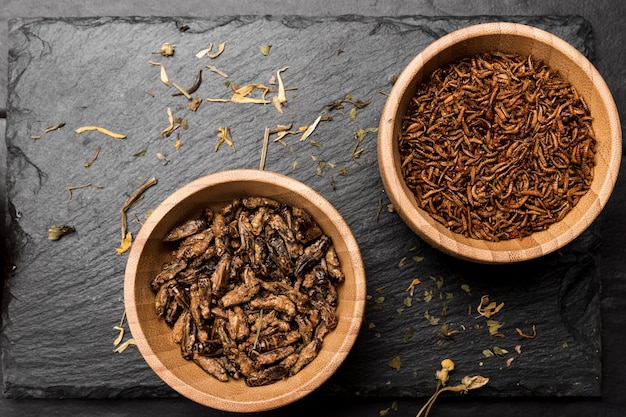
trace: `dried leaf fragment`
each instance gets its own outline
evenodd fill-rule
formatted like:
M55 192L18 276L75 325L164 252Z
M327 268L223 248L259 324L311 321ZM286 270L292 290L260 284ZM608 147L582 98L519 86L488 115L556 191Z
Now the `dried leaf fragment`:
M127 349L130 345L136 345L136 341L133 339L128 339L128 340L119 346L113 351L116 353L121 353Z
M262 55L267 56L270 54L271 47L273 46L269 45L261 45L259 48Z
M206 54L209 58L213 59L216 58L222 54L225 49L225 42L223 42L218 45L218 49L216 53L212 54L211 55L210 51Z
M463 392L480 388L484 386L489 382L489 378L483 377L479 375L475 376L464 376L460 384L463 385Z
M97 126L83 126L76 129L75 132L79 134L83 133L87 131L97 131L101 133L109 136L116 139L125 139L126 135L115 133L107 129Z
M212 102L227 102L242 103L263 104L267 104L270 102L265 99L265 96L269 90L267 86L260 84L249 84L244 86L236 88L233 92L230 99L220 98L208 98L205 100ZM262 98L255 98L249 96L256 90L261 90Z
M113 327L116 331L117 329L119 333L115 340L114 339L113 345L116 346L120 344L123 339L124 334L126 330L122 327L125 319L126 318L126 314L125 310L124 310L120 321L118 325Z
M162 83L169 87L170 86L168 77L164 66L162 63L153 61L148 61L150 65L160 66L160 79Z
M54 241L59 240L63 236L75 232L74 226L70 225L54 225L49 227L48 232L48 240Z
M500 356L501 357L506 355L507 353L508 355L508 350L500 348L501 347L495 346L493 348L493 352L496 356Z
M504 306L504 302L498 304L495 302L490 302L489 296L485 295L481 297L481 301L477 308L477 312L482 316L486 318L490 318L501 310Z
M278 95L273 97L272 101L274 105L280 113L284 113L282 107L287 105L286 93L285 90L284 83L281 76L281 72L283 72L289 68L284 66L277 71L276 75L278 82Z
M51 126L46 128L44 131L46 133L56 130L60 129L61 127L65 126L65 122L62 121L56 125Z
M191 111L197 111L203 100L199 97L197 97L189 101L189 104L188 104Z
M209 47L201 50L199 52L195 54L196 58L201 58L207 55L212 49L213 44L211 43L209 43Z
M416 278L412 280L410 284L405 290L406 291L410 293L411 297L413 296L414 292L415 286L420 284L422 282L417 278Z
M215 152L217 152L220 146L224 143L225 143L233 149L233 151L237 151L232 140L232 137L231 132L229 127L219 127L217 136L219 140L218 141L215 148Z
M113 328L118 331L119 331L119 333L115 340L113 341L113 345L116 346L120 344L123 339L125 333L125 329L122 327L118 326L114 326Z
M396 356L389 362L389 366L399 372L401 368L401 360L400 356Z
M303 141L307 139L314 131L319 123L321 119L321 116L317 116L319 117L309 126L307 128L304 132L299 141Z
M489 334L493 336L504 337L504 336L505 335L500 332L500 328L504 326L504 323L492 319L488 319L487 321L488 331L489 329Z

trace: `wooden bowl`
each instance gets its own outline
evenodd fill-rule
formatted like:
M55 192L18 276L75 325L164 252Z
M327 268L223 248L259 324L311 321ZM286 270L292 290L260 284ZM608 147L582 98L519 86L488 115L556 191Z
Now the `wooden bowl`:
M480 263L510 263L532 259L556 251L576 238L594 221L609 199L618 175L621 156L622 139L619 117L612 95L602 77L590 62L576 49L558 37L537 28L519 24L498 22L470 26L445 35L427 47L412 60L401 73L390 92L380 119L378 142L378 158L383 184L395 209L406 224L420 237L434 247L455 257ZM547 230L535 232L526 237L494 242L465 236L451 231L418 207L414 196L407 186L402 173L398 141L403 117L418 86L426 80L434 70L463 58L494 50L507 53L517 53L523 56L531 55L537 61L542 61L568 81L585 100L593 118L592 124L597 141L595 170L591 188L562 220L551 225Z
M280 174L254 170L234 170L215 173L195 180L183 186L168 197L156 208L142 227L132 245L125 272L124 293L125 306L130 330L144 359L159 377L180 394L198 403L217 409L234 412L254 412L273 409L298 400L316 389L334 373L347 356L357 337L363 318L366 294L366 278L359 248L352 232L337 210L319 194L304 184ZM248 387L242 379L221 382L209 375L193 362L182 357L180 346L172 340L172 329L155 313L155 295L149 283L161 269L164 262L170 258L172 249L163 242L166 233L175 226L200 214L205 206L218 210L234 199L249 196L269 197L283 203L306 209L333 242L346 279L338 288L338 309L339 321L337 327L324 338L322 350L315 359L297 374L266 386Z

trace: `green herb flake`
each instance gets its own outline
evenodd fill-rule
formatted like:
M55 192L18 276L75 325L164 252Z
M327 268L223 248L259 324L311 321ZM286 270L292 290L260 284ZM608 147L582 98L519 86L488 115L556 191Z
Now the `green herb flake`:
M399 372L401 368L401 360L399 356L395 356L389 363L389 366Z
M497 356L501 357L506 355L508 352L508 351L499 347L495 346L493 348L493 353Z
M270 53L271 47L273 46L269 45L261 45L259 48L262 55L264 56L268 56Z
M404 343L408 343L413 337L415 334L415 330L413 326L409 326L406 330L404 335L403 340Z

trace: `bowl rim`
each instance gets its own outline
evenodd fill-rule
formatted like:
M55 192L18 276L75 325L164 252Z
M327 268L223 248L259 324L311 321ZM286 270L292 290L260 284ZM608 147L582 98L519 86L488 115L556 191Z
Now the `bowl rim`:
M367 293L365 268L357 241L347 223L336 208L322 195L309 186L293 178L275 172L251 169L230 169L212 173L186 183L164 199L153 211L141 228L132 245L126 264L124 280L124 302L129 329L143 358L156 374L173 389L184 396L198 403L212 408L230 412L257 412L271 410L299 400L319 387L335 372L344 361L356 341L363 321ZM137 310L135 276L140 258L147 242L155 228L170 211L173 203L184 200L205 189L226 183L241 183L250 181L277 186L309 202L315 202L319 209L327 214L333 225L340 233L355 276L355 292L347 320L345 335L340 345L335 348L327 363L321 366L313 378L298 386L294 386L279 395L247 401L227 398L203 391L189 385L170 371L153 350L139 321Z
M607 203L616 182L620 167L622 142L619 114L612 95L604 79L592 63L576 48L554 34L526 24L499 21L472 25L451 32L434 41L415 56L404 68L395 82L384 105L380 120L377 147L379 169L384 187L393 205L397 207L412 207L412 194L408 189L401 174L396 173L397 146L394 134L396 130L396 114L399 110L402 97L411 86L414 76L422 67L435 59L440 51L449 49L473 38L497 35L511 35L530 39L557 50L573 62L579 63L580 68L593 82L606 107L610 132L611 152L606 159L609 169L597 192L596 200L590 207L591 212L580 218L567 232L538 245L533 249L496 249L494 242L480 241L481 247L471 246L462 241L469 239L461 235L453 237L447 236L454 232L440 233L440 225L424 219L429 216L423 209L414 208L425 217L410 215L399 210L397 212L406 224L421 238L443 252L461 259L481 263L493 264L512 263L533 259L554 252L569 243L585 231L597 217ZM532 239L534 234L521 239Z

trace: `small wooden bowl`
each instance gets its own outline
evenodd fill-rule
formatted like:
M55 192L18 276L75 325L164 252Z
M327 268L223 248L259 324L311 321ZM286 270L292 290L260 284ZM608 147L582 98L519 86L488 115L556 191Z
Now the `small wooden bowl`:
M319 194L304 184L280 174L254 170L233 170L211 174L186 184L164 200L153 212L144 224L132 245L125 272L124 293L125 307L130 330L144 359L159 377L180 394L198 403L217 409L234 412L257 412L276 408L298 400L316 389L334 373L347 356L357 337L363 318L366 294L366 279L359 247L350 229L336 209ZM322 350L316 358L297 374L270 385L249 388L242 379L221 382L210 376L192 361L183 359L179 345L172 340L172 331L163 320L157 318L154 305L155 295L150 287L150 282L170 256L171 248L164 244L163 239L168 231L175 226L201 213L203 208L208 207L218 210L234 199L249 196L269 197L278 201L307 210L332 240L345 274L345 282L338 287L338 308L339 322L336 328L324 338Z
M475 25L458 30L442 37L427 47L408 64L396 81L385 104L380 121L378 141L378 158L383 184L395 209L407 225L419 236L434 247L458 258L483 263L510 263L532 259L556 251L580 235L596 218L607 202L617 179L621 157L622 138L619 117L612 95L602 77L590 62L576 49L561 39L543 30L520 24L499 22ZM436 68L452 63L459 59L494 50L533 56L536 61L542 61L566 79L585 100L590 110L597 142L595 171L591 188L573 209L560 222L553 224L547 229L522 238L492 242L467 237L451 231L417 206L414 195L408 188L402 175L398 141L402 120L409 103L417 88Z

